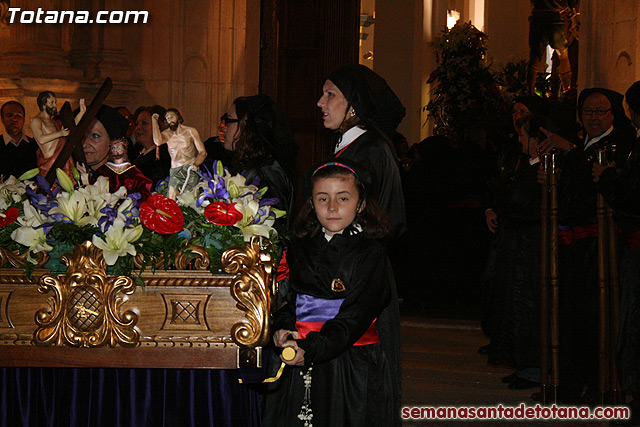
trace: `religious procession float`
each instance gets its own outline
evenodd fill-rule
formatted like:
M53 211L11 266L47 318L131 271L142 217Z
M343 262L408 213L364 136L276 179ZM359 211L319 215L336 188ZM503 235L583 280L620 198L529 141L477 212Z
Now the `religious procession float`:
M107 177L101 176L94 181L76 171L70 176L59 170L52 186L36 170L17 178L13 176L0 180L0 366L211 368L259 367L261 348L268 340L272 296L275 292L278 236L273 226L276 218L285 213L272 207L277 200L263 197L266 190L246 181L242 175L232 176L220 162L215 162L212 171L201 168L199 182L192 190L183 192L175 200L165 197L162 185L143 202L137 193L128 195L124 187L110 193Z

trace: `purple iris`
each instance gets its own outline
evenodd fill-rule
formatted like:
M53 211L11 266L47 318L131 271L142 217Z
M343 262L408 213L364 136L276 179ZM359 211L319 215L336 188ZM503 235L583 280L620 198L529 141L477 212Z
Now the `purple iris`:
M261 221L262 217L267 216L271 213L267 214L267 209L263 208L259 208L257 212L255 216L254 215L254 220L251 222L254 224L259 224Z
M108 230L118 216L118 212L117 208L112 207L108 204L99 211L104 214L98 222L99 227L105 232Z
M60 190L60 187L58 187L52 192L46 181L39 175L38 175L44 182L45 187L40 187L48 194L41 194L36 192L29 186L26 187L25 192L29 197L31 202L34 207L45 214L48 214L49 210L54 207L58 205L55 197ZM56 219L57 222L61 219Z
M276 205L279 201L279 199L277 198L264 198L258 201L260 206L271 206Z
M48 233L51 229L53 227L54 223L44 223L34 228L37 229L42 228L45 235L48 235ZM49 237L48 239L47 237L47 241L50 241ZM51 241L53 241L52 239Z
M134 206L136 208L140 206L141 202L141 195L139 192L135 192L131 194L128 194L128 198L132 199L132 206Z
M225 186L224 178L216 176L209 180L208 179L207 186L203 189L203 193L198 197L197 206L201 206L206 199L220 199L229 200L229 193Z
M139 209L137 208L132 208L132 209L123 213L125 217L125 225L130 227L133 223L135 219L139 217Z

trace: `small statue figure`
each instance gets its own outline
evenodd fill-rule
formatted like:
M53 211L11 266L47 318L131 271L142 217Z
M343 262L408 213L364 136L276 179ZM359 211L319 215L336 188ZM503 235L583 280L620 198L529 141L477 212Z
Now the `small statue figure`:
M40 169L40 174L46 176L49 170L63 147L66 140L65 137L69 135L69 130L62 127L61 123L53 118L58 115L56 96L54 92L50 91L42 91L37 98L37 104L41 112L33 118L30 124L33 135L39 147L37 154L37 162ZM77 125L86 111L84 98L79 100L80 108L78 113L75 118L75 122ZM70 157L63 169L70 177L73 167L73 161Z
M173 107L165 112L165 118L169 128L161 132L158 123L159 116L156 112L152 116L153 138L155 145L160 146L166 142L171 160L168 197L175 200L178 194L193 188L199 180L198 167L205 159L207 155L206 150L198 132L195 128L183 125L184 121L179 111Z
M151 194L153 183L134 165L129 162L128 153L128 146L129 142L126 138L126 133L129 127L129 121L115 109L107 105L102 104L90 126L86 131L82 144L89 163L95 170L95 175L90 178L92 183L99 176L106 176L109 180L109 191L114 194L122 185L126 188L128 194L139 193L141 201L145 201ZM79 164L78 168L82 173L86 172L84 165Z
M148 178L134 165L129 162L128 155L128 141L124 138L113 140L109 143L110 156L110 160L96 171L99 175L103 175L109 178L111 192L115 192L120 186L124 186L129 194L136 193L140 193L142 203L151 195L152 181Z

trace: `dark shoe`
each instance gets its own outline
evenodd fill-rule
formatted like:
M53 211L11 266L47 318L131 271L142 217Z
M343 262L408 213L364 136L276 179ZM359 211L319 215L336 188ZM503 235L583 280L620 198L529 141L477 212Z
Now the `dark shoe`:
M514 382L518 379L517 374L516 372L512 373L512 374L502 377L501 380L503 383L510 384Z
M518 377L515 381L508 385L508 388L514 390L521 390L539 387L540 383L521 378Z

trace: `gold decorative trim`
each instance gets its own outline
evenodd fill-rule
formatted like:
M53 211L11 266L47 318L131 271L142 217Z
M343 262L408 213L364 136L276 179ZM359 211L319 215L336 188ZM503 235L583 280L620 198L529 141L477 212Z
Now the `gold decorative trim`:
M182 337L170 336L157 335L153 336L140 337L140 346L149 347L207 347L225 348L235 346L235 344L231 338L226 336L210 337Z
M140 336L138 347L182 347L215 348L228 348L236 345L230 336L200 337L178 337L174 335L169 336L161 335L155 335L153 336ZM7 333L5 334L0 334L0 345L25 345L29 346L33 345L33 335L29 334L13 334Z
M176 256L175 264L177 270L209 270L210 264L211 264L209 254L204 247L192 245L187 248L187 251L191 253L179 252Z
M13 328L13 325L9 317L7 309L9 305L9 301L13 292L14 291L0 291L0 328Z
M187 247L186 252L179 251L176 255L175 260L175 266L177 270L208 270L211 264L209 254L204 247L193 245ZM137 254L134 258L134 265L136 269L141 269L144 263L144 256L141 254ZM154 259L158 268L163 268L164 264L164 256L162 255ZM148 264L146 268L150 268Z
M18 268L24 268L30 261L28 260L29 252L21 254L18 250L10 251L6 249L0 247L0 266L5 266L3 265L9 264L13 267ZM49 259L49 254L46 252L39 252L32 256L31 255L31 259L36 262L35 267L38 268L38 267L42 268L46 263Z
M233 298L238 302L236 306L245 313L245 319L234 324L231 329L231 337L240 347L251 347L265 345L269 340L271 300L275 277L271 274L274 270L273 262L268 252L268 241L265 240L265 246L261 252L260 236L253 236L244 248L235 247L227 249L222 255L221 264L227 273L235 275L230 291Z
M167 271L170 275L163 276L164 271L159 271L157 270L155 274L151 273L143 273L142 277L146 287L161 287L166 286L189 287L207 286L224 287L228 287L232 284L233 278L227 276L218 278L214 276L217 280L212 283L211 279L211 275L200 276L196 277L183 277L184 271L180 271L180 275L176 274L176 270Z
M5 285L34 285L38 283L38 278L44 274L49 273L49 270L39 269L34 271L32 275L32 279L27 278L22 270L11 268L6 269L2 268L0 271L0 284Z
M26 334L4 333L0 335L0 344L5 345L9 344L14 345L32 345L32 341L33 335L31 334Z
M43 294L54 292L47 300L49 307L40 309L36 313L37 328L33 337L34 343L39 346L101 347L107 345L114 348L118 344L124 347L132 347L139 344L139 332L135 327L138 317L133 311L120 312L127 295L131 295L135 290L135 282L127 276L107 277L106 266L101 249L87 241L75 247L73 253L63 255L62 261L67 267L67 271L62 280L52 274L45 274L40 278L38 291Z

